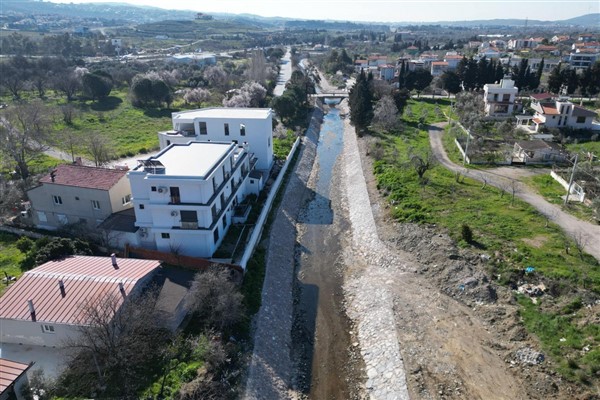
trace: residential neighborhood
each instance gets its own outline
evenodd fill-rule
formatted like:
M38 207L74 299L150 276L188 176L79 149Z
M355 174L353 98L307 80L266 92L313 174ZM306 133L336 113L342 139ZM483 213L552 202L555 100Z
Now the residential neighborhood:
M352 4L311 8L294 1L285 6L256 1L241 4L234 12L221 3L189 6L187 10L147 0L138 4L23 0L5 4L0 11L0 370L0 399L438 399L591 399L597 395L600 348L600 97L600 14L585 4L523 5L499 8L488 4Z

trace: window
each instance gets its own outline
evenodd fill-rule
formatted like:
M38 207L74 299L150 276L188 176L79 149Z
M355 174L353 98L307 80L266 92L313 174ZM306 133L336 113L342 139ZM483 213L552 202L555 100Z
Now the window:
M218 242L219 238L219 234L218 229L215 229L214 233L213 231L214 243L216 244Z
M151 186L151 190L152 192L156 192L157 191L157 187L155 186Z
M244 124L240 124L240 134L241 136L245 136L246 132L246 128Z
M170 234L168 233L161 233L161 238L165 239L169 239L170 238Z
M224 229L225 229L227 225L226 215L224 215L222 219L223 230Z
M131 194L130 194L126 195L126 196L122 198L122 204L125 205L131 202Z
M229 136L229 125L228 123L224 123L224 132L225 136Z
M271 145L271 139L269 136L268 141L268 147L272 146Z
M168 147L171 143L171 141L170 140L166 140L166 144Z
M577 116L576 123L580 124L581 123L585 123L586 117L582 116L579 116L578 118Z
M142 209L146 209L145 208L144 204L139 204L139 209L144 210Z
M207 126L206 122L199 122L200 135L207 135Z
M38 211L37 214L38 220L41 222L47 222L47 217L45 213L46 212Z
M100 202L96 200L93 200L91 201L93 209L96 210L100 210Z
M66 215L64 214L56 214L56 216L58 220L58 222L64 225L68 224L68 219Z
M40 327L42 327L42 332L45 333L53 334L55 333L55 329L53 325L50 325L44 324Z
M61 196L53 195L53 201L55 205L61 205L63 204Z
M250 179L250 183L253 184L255 183L254 179Z
M170 193L171 203L175 204L179 204L181 202L180 193L179 187L170 187Z
M75 200L79 201L81 199L77 196L76 195Z

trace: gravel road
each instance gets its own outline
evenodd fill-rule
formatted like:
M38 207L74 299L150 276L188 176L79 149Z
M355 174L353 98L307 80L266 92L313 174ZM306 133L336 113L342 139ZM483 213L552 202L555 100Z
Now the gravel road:
M548 202L526 185L516 183L516 196L533 206L548 219L561 227L568 235L584 244L584 250L600 261L600 225L595 225L578 219L565 212L558 206ZM430 127L429 132L430 143L433 153L438 161L449 170L462 173L471 178L482 182L485 180L489 184L500 189L511 191L515 176L502 173L503 169L495 171L469 170L450 161L442 145L443 130L447 123L439 123ZM523 168L524 173L528 171Z

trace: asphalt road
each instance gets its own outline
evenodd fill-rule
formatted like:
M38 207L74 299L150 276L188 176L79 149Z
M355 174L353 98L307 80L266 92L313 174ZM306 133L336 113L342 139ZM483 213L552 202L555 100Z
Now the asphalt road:
M572 238L582 244L585 251L600 261L600 226L580 220L565 212L558 206L550 203L527 186L519 183L512 177L508 177L492 171L472 171L450 161L442 145L443 128L448 123L441 123L430 126L429 131L430 144L435 158L445 167L454 172L459 172L471 178L488 184L503 190L512 191L513 181L516 188L515 196L525 201L534 207L547 218L561 227Z

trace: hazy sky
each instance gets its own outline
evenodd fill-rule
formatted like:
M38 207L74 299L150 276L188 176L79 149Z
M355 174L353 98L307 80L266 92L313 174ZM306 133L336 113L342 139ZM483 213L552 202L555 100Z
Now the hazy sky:
M170 9L181 9L207 12L249 13L264 16L275 16L305 19L327 19L361 21L378 21L383 22L406 21L424 22L439 21L454 21L503 18L528 18L532 20L561 20L591 13L600 13L600 0L501 0L427 0L423 1L413 0L376 0L372 1L358 0L236 0L177 0L173 1L155 0L52 0L52 2L68 3L117 2L152 6Z

